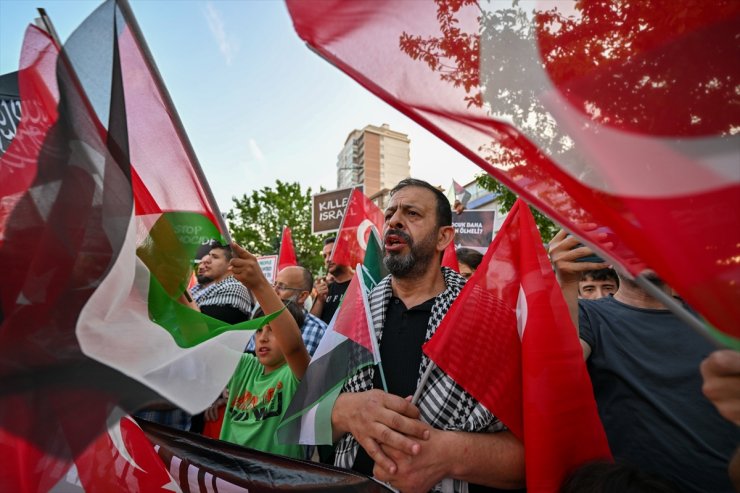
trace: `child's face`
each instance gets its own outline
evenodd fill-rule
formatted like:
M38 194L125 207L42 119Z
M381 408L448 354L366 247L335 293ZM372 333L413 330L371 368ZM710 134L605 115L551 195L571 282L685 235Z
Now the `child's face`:
M616 282L611 280L598 281L592 280L589 275L587 279L579 282L579 297L583 299L591 299L593 300L598 299L612 295L618 290L618 286Z
M255 354L259 361L265 367L265 374L269 373L279 368L286 362L282 352L278 346L269 324L267 324L262 329L257 331L255 338Z

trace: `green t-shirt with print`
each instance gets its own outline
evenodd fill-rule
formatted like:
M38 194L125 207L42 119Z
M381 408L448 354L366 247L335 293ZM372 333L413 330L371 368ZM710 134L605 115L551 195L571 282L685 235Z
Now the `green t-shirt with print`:
M299 382L292 373L287 363L265 376L263 367L255 356L245 352L241 359L228 385L229 396L220 436L224 440L258 450L301 459L305 458L302 445L289 445L279 444L276 439L276 431L286 409L296 391Z

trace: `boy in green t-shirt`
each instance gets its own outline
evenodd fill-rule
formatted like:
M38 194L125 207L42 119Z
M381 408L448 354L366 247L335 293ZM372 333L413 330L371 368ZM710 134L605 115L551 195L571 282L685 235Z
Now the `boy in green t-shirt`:
M220 437L223 440L267 452L298 458L304 458L303 446L278 444L275 437L277 427L307 368L310 358L302 339L299 327L292 312L296 312L296 316L303 316L301 309L288 305L287 309L263 328L257 331L255 355L244 353L228 385L229 395ZM256 258L238 245L232 244L234 256L231 261L232 274L252 291L265 313L272 313L283 308L283 303L262 273Z

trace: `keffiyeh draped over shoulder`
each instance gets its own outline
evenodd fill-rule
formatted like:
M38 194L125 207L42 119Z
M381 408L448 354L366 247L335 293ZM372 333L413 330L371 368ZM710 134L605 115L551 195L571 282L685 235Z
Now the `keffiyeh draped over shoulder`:
M245 314L250 315L253 307L252 295L246 287L232 276L229 276L220 282L211 284L205 287L199 285L192 288L191 293L195 302L200 306L233 306Z
M438 429L474 432L491 432L505 430L504 425L489 411L458 385L439 368L435 367L425 385L418 404L422 420ZM465 283L465 279L451 269L442 267L446 289L436 297L432 310L425 338L426 342L433 336L441 321L460 292ZM371 292L368 299L375 330L379 343L381 343L386 311L392 293L391 284L391 277L387 276ZM351 434L347 434L337 443L335 465L346 468L351 468L357 455L359 444ZM353 376L343 388L342 392L358 392L371 390L375 367L367 367ZM467 482L455 480L442 482L435 486L434 491L453 491L457 493L467 491ZM423 353L417 383L431 362L427 356Z

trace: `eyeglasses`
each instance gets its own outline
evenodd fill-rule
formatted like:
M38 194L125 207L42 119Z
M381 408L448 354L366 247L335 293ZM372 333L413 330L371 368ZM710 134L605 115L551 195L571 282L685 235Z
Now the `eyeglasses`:
M295 291L299 292L304 290L300 288L294 288L286 286L284 283L276 282L274 284L273 282L273 287L275 290L284 291L286 290L291 291Z

